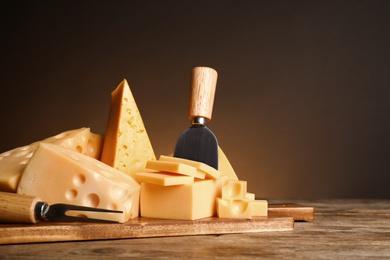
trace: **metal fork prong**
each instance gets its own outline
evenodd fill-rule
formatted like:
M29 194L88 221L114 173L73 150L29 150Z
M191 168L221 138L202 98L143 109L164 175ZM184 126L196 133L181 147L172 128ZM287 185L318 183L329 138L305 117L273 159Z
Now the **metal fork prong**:
M52 220L69 221L95 222L97 221L108 222L116 222L118 221L113 221L97 219L82 217L72 216L68 216L66 213L69 211L84 211L95 212L118 213L123 213L123 211L112 210L106 209L89 207L73 205L65 204L56 204L49 206L49 207L45 215L46 219Z

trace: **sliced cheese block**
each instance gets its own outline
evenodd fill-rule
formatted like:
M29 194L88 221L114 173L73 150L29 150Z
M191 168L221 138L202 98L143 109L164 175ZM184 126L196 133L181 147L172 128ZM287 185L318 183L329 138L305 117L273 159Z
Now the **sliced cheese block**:
M192 176L197 178L200 179L204 179L205 177L205 173L196 169L195 167L185 164L176 162L162 161L156 161L148 160L146 164L146 168L148 169L179 174L188 176Z
M33 154L40 142L51 143L59 145L76 151L94 158L99 159L101 154L101 149L103 141L103 137L101 135L90 132L90 128L82 128L78 129L67 131L41 141L32 143L32 144L17 148L0 154L0 191L15 192L23 171L30 158Z
M226 184L222 189L222 198L225 199L232 199L234 200L245 199L247 194L247 183L246 181L238 180L229 180Z
M142 217L170 219L192 220L214 216L216 213L216 197L221 195L222 180L213 180L202 180L196 181L192 184L172 186L167 187L143 182L141 185L141 200L140 204L141 209L140 213Z
M131 177L95 159L66 148L47 143L40 143L30 161L24 171L17 190L17 193L26 195L37 196L49 204L62 203L92 207L96 207L123 211L123 214L113 214L90 212L82 212L88 217L107 219L124 222L139 215L139 205L140 185Z
M136 172L145 171L145 165L147 160L156 160L155 155L141 116L127 81L123 80L115 90L111 93L111 103L108 121L103 146L101 161L131 176Z
M135 178L140 184L140 182L144 182L165 186L180 185L185 184L189 184L194 182L194 177L190 176L187 176L172 174L160 172L139 172L135 173Z
M217 198L217 213L219 218L234 218L251 219L252 217L252 206L251 201L250 201L246 199L235 200L229 199Z
M175 162L189 165L198 169L206 174L206 178L217 179L221 176L221 172L210 166L204 163L192 160L180 158L169 156L160 155L159 160L160 161L162 161Z
M267 216L268 214L268 201L266 200L254 200L249 203L251 203L252 211L252 216Z

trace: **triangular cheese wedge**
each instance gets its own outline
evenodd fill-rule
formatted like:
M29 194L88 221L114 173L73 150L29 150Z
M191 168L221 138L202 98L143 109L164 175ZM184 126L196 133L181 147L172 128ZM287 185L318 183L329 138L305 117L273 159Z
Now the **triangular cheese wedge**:
M152 146L139 111L127 81L123 80L115 90L111 93L111 104L107 126L103 145L101 161L129 175L134 177L134 173L145 170L146 161L156 159Z

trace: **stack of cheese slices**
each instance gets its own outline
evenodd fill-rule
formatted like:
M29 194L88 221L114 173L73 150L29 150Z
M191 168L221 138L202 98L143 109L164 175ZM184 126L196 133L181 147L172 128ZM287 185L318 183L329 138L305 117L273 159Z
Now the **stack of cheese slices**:
M123 223L138 216L156 218L193 220L207 217L242 218L250 219L254 216L267 216L267 200L256 200L254 194L247 192L247 182L239 180L223 151L219 147L219 171L201 162L161 155L157 160L141 116L127 81L123 80L111 94L111 105L105 135L92 133L88 127L67 131L46 139L21 147L0 154L0 191L10 192L39 197L49 204L62 203L119 210L124 214L112 214L93 212L82 213L87 217L99 218L117 221Z

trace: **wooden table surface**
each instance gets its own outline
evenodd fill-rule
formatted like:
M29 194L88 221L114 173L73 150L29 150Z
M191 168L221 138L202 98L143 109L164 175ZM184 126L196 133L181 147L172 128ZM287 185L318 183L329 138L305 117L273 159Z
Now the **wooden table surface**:
M95 241L69 242L5 245L0 245L0 259L40 259L44 258L57 259L117 259L121 258L186 259L217 259L228 258L251 259L255 258L272 259L390 259L390 200L318 200L314 201L304 200L269 200L270 203L296 203L315 208L315 220L304 222L295 222L295 231L288 231L236 234L149 238L126 239Z

